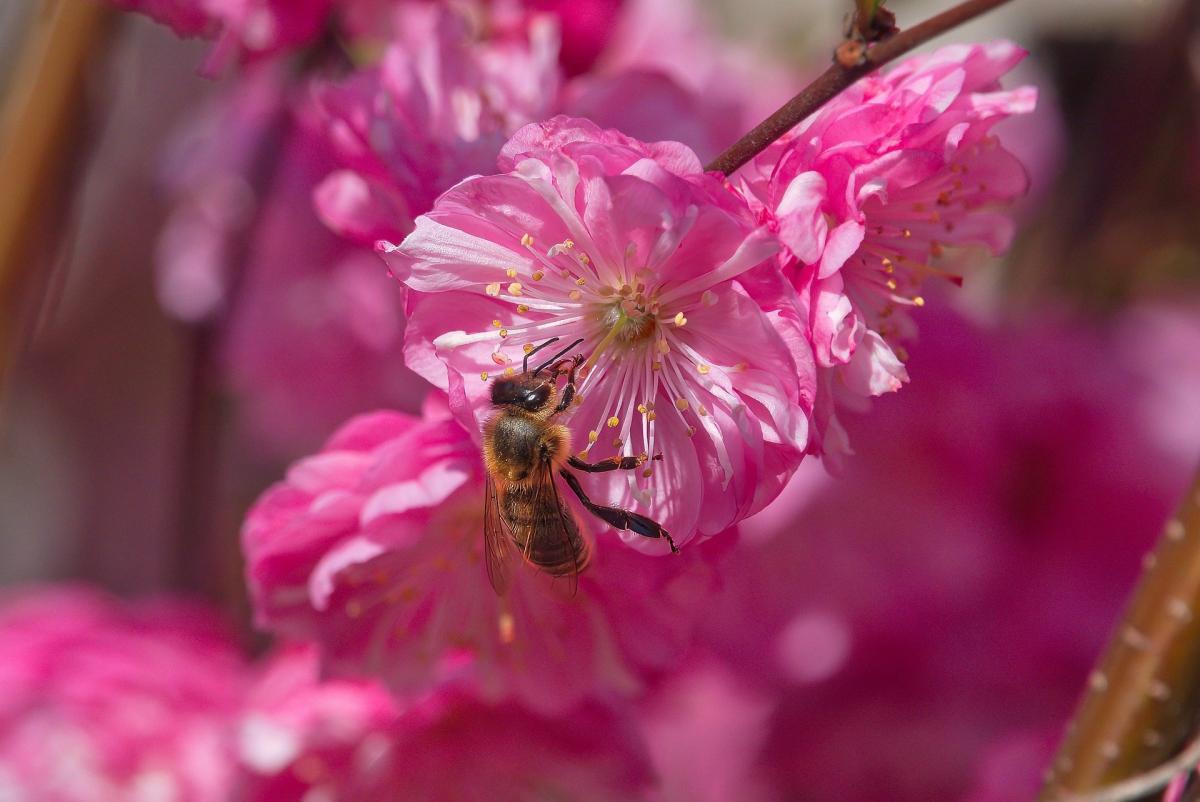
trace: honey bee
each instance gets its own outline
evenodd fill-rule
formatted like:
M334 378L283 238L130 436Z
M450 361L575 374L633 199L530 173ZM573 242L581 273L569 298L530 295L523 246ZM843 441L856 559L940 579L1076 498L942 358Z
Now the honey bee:
M564 356L582 342L580 338L530 372L528 359L560 338L554 338L526 351L521 374L496 378L491 385L491 402L496 411L483 428L483 454L486 470L484 525L484 550L488 576L495 591L502 595L508 587L508 558L514 547L526 560L552 576L574 579L588 566L591 550L572 511L561 499L555 474L560 475L585 509L616 529L629 530L649 538L666 538L673 553L678 551L669 533L656 521L626 509L593 503L570 468L592 473L636 469L650 459L647 455L612 457L591 464L572 454L570 432L555 419L569 409L576 395L576 375L584 359L583 355ZM565 383L560 394L557 380L565 376Z

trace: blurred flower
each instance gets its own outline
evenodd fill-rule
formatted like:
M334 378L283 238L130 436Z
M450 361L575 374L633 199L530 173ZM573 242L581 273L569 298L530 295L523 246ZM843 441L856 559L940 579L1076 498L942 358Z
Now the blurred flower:
M738 280L777 251L776 241L715 178L703 174L695 154L679 143L645 144L581 120L561 117L522 129L501 152L501 175L468 179L445 194L401 245L379 245L394 274L409 287L410 323L406 354L410 367L450 394L452 410L475 432L489 408L489 377L514 370L528 348L554 335L567 343L578 337L591 355L569 425L580 453L595 460L613 455L664 454L663 460L632 475L596 474L585 477L597 496L624 507L637 507L663 524L681 545L694 537L714 535L764 506L778 493L802 456L814 379L809 362L797 364L789 347L773 322ZM668 544L624 532L626 541L643 550L665 552Z
M930 310L911 366L920 379L910 389L849 422L858 450L840 481L818 476L794 484L765 515L745 522L743 546L721 567L725 590L712 598L701 640L731 663L744 679L779 694L772 730L752 776L768 779L784 799L1022 801L1035 795L1046 762L1139 568L1141 557L1187 484L1200 443L1187 408L1173 407L1179 433L1191 431L1187 458L1171 455L1147 428L1141 410L1161 397L1138 379L1158 343L1146 341L1140 354L1121 353L1102 335L1043 312L1037 322L983 329L947 313ZM1158 365L1164 377L1178 372L1174 365ZM1200 333L1192 326L1192 349L1200 345Z
M821 371L812 450L836 458L850 450L835 410L840 405L860 408L866 398L899 389L908 378L904 349L897 344L915 333L907 309L925 304L918 288L931 274L959 282L960 259L944 259L948 247L985 246L996 254L1007 248L1014 226L1001 207L1023 194L1028 184L1023 166L988 133L997 121L1032 110L1037 93L1030 87L1002 92L997 81L1023 57L1025 52L1005 41L985 45L949 46L927 56L910 57L885 74L862 79L765 151L740 176L747 195L776 226L787 250L782 260L796 287Z
M544 718L515 705L490 706L449 690L434 690L408 701L393 701L380 685L342 680L318 681L318 663L314 652L296 647L271 659L251 694L242 728L243 786L239 802L272 802L283 799L318 799L330 802L378 802L400 799L410 802L483 802L487 800L567 799L583 802L612 802L639 798L650 778L642 746L631 726L606 709L588 705L556 718Z
M589 568L580 576L573 598L555 580L530 568L516 571L506 597L496 597L483 568L483 479L480 451L460 424L431 403L423 420L385 411L356 418L343 427L319 454L295 464L284 482L265 492L249 514L242 535L258 622L287 636L318 641L327 665L337 676L378 675L399 693L415 692L442 678L464 685L493 700L514 698L537 710L564 710L583 698L631 693L678 656L694 627L696 604L712 586L711 548L691 549L671 559L648 559L616 543L611 529L598 531Z
M395 8L396 34L378 66L359 72L343 82L317 85L316 96L332 151L343 168L330 173L316 190L315 201L321 217L334 231L371 246L378 237L401 238L411 230L413 217L428 210L440 193L470 174L490 171L502 144L522 124L547 116L558 92L557 29L552 19L543 15L530 18L525 29L493 40L473 40L465 16L438 5L403 1Z
M161 800L184 802L225 802L233 769L230 728L243 692L244 667L231 641L205 611L177 604L163 603L122 607L109 598L83 589L8 590L0 608L0 799L46 802L117 802Z
M374 253L330 233L316 217L311 198L316 187L335 165L312 105L297 99L274 66L252 68L182 130L167 161L166 180L175 204L158 244L158 290L161 302L175 317L193 323L223 322L219 365L239 399L244 432L256 448L290 457L314 446L347 416L382 404L416 410L427 386L404 367L401 352L404 323L399 295Z

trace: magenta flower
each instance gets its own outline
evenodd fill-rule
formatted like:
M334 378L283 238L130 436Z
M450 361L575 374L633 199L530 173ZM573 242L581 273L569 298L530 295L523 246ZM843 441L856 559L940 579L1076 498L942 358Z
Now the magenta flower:
M519 370L524 351L555 335L566 342L582 337L589 369L579 388L582 396L568 420L576 451L593 461L616 455L663 454L663 459L639 471L591 475L583 479L591 497L638 510L662 522L679 544L718 533L762 507L777 494L802 457L815 379L800 334L771 318L741 279L777 251L775 239L719 181L703 173L694 152L676 142L645 144L581 120L561 117L522 129L501 151L501 175L469 178L444 194L401 245L379 244L394 274L409 288L408 365L449 394L453 411L475 432L489 411L489 379ZM642 550L666 552L667 543L621 534ZM799 365L791 348L802 349Z
M439 194L469 174L489 171L504 140L522 125L548 115L558 92L558 33L552 18L532 15L520 31L512 30L503 38L480 40L473 38L463 15L438 4L403 2L394 9L395 35L378 66L359 72L342 83L320 85L315 92L332 151L343 166L326 177L314 195L320 216L334 231L368 245L383 237L400 238L411 230L413 218L429 209Z
M7 593L0 608L0 798L44 802L124 802L128 800L170 799L180 802L226 802L232 774L231 728L244 688L244 667L231 641L205 611L175 604L148 604L123 608L108 598L85 590L60 588Z
M668 560L647 560L616 543L609 531L596 534L590 567L580 576L575 597L534 568L514 570L507 596L496 597L483 567L483 470L478 446L448 411L429 407L424 420L384 411L354 419L336 433L321 453L295 464L284 481L264 494L250 512L242 535L258 623L285 635L319 642L329 669L338 676L377 675L399 692L413 692L446 677L495 700L515 698L536 709L561 710L584 697L634 691L681 652L693 628L695 602L712 587L708 547Z
M746 168L740 185L776 228L787 249L781 261L798 290L821 377L812 450L834 456L849 449L834 405L862 406L862 399L899 389L907 379L902 342L915 332L908 311L925 303L919 291L926 277L939 276L961 284L962 258L954 250L981 245L997 255L1007 248L1014 226L1003 208L1025 192L1028 181L1022 165L1000 145L990 129L1006 117L1031 111L1037 98L1034 88L1001 91L998 81L1025 53L1008 42L946 47L930 55L910 58L884 75L865 78L818 111Z
M544 718L516 705L490 706L445 688L435 688L416 698L395 701L377 684L336 680L319 681L315 652L294 648L273 658L251 692L241 730L242 781L237 798L240 802L275 802L282 799L318 799L327 802L378 802L401 799L411 802L481 802L485 800L566 799L594 802L639 799L650 778L644 748L628 723L602 707L586 706L554 718Z

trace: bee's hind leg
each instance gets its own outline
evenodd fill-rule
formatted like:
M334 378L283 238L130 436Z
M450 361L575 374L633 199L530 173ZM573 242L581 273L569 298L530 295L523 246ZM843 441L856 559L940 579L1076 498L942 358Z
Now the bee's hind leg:
M654 520L634 512L616 507L598 505L591 501L574 475L564 469L559 472L588 511L617 529L632 531L642 536L655 539L664 537L670 546L672 553L680 552L667 530Z

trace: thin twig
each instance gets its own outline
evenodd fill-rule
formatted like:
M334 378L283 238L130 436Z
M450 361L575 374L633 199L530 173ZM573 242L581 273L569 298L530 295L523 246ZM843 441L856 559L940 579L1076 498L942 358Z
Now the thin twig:
M1088 688L1047 776L1040 798L1044 802L1059 802L1128 778L1163 763L1193 731L1194 715L1200 695L1200 503L1200 473L1181 506L1166 525L1158 546L1144 559L1144 571L1132 599L1088 683Z
M835 63L773 114L713 160L705 169L730 175L800 122L838 94L866 75L933 38L1010 0L967 0L954 7L866 49L862 62L858 66L844 67Z
M1156 768L1126 780L1115 783L1093 791L1079 794L1068 794L1059 798L1064 802L1132 802L1154 793L1164 790L1175 778L1194 769L1200 761L1200 735L1198 735L1179 754Z

